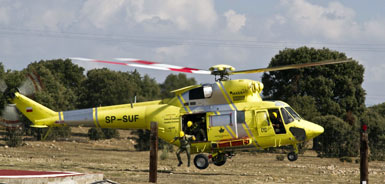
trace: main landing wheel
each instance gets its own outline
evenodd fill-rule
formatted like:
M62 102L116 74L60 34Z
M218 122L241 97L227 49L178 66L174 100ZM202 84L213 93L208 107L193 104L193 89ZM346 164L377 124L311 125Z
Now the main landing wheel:
M296 152L291 152L289 153L288 153L287 157L289 161L296 161L298 158L298 154L294 153Z
M206 169L209 165L209 161L208 157L204 154L199 154L195 156L194 159L194 165L199 169Z
M219 166L221 166L225 164L227 159L227 156L224 154L218 154L217 156L213 157L212 156L212 160L214 164L214 165Z

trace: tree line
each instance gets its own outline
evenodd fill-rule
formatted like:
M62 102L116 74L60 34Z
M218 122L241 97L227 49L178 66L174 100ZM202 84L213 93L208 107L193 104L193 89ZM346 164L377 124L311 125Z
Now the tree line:
M331 157L357 156L359 152L359 132L361 123L368 124L369 141L372 159L385 160L385 103L371 107L365 107L365 91L362 87L364 71L364 67L356 61L347 63L281 71L276 71L263 74L262 81L265 87L262 94L265 100L281 100L287 102L305 119L320 124L325 128L325 132L313 141L313 147L320 156ZM21 71L9 70L4 72L4 66L0 63L0 78L5 80L9 87L16 87L21 85L27 73L37 73L43 85L43 90L36 93L33 98L40 103L56 111L61 111L110 105L125 104L133 102L135 97L137 102L173 97L169 91L197 83L194 78L188 78L183 74L169 74L163 83L157 83L155 79L147 75L143 76L135 70L131 72L112 71L106 68L89 70L85 75L85 69L73 63L68 59L34 61ZM282 65L295 64L333 59L348 59L344 53L325 48L319 49L303 47L295 49L286 49L282 50L272 58L269 67ZM139 130L134 133L139 136L137 150L148 150L148 132ZM105 131L104 135L111 135L111 132ZM90 133L97 135L97 129ZM4 97L0 104L5 105Z

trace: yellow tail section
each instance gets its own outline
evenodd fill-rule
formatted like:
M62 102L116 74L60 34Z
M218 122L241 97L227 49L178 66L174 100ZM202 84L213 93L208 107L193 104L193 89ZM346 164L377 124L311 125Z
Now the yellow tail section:
M39 127L41 128L53 125L55 121L59 120L58 112L56 112L40 104L21 94L17 92L16 91L14 98L11 99L11 102L15 104L18 110L24 115L32 122L34 127ZM41 121L43 120L47 120L49 119L51 121Z

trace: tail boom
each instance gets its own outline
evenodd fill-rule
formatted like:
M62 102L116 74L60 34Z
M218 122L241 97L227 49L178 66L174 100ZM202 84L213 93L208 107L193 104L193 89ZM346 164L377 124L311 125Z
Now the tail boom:
M42 128L54 126L78 126L93 127L108 128L131 129L149 129L150 119L159 122L163 121L159 115L159 112L165 112L171 110L164 104L160 104L160 101L147 102L143 103L108 106L68 111L56 112L44 106L21 94L16 92L10 100L10 101L16 105L17 109L33 123L32 127ZM172 111L179 111L178 107Z

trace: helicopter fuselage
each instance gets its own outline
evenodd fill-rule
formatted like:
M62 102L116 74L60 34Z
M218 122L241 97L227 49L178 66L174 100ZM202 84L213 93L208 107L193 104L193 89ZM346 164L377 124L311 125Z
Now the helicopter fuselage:
M158 136L169 143L183 131L198 138L191 144L191 153L210 153L214 155L233 152L237 150L276 147L287 145L295 145L315 137L323 132L323 127L302 119L289 105L281 101L262 101L259 94L263 88L263 84L257 81L249 80L230 80L228 81L219 81L213 84L195 85L173 91L175 97L162 100L92 108L77 110L58 112L53 111L16 92L11 100L26 117L32 121L34 127L42 128L56 126L82 126L106 128L131 129L150 129L150 122L158 122ZM197 131L190 131L187 125L187 121L192 121ZM177 140L174 145L180 145Z

